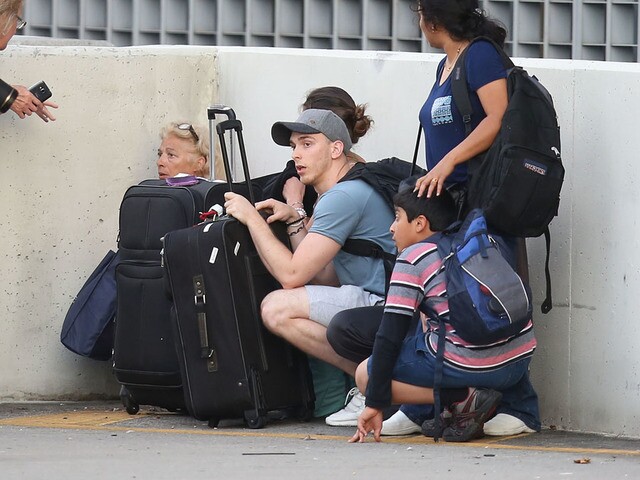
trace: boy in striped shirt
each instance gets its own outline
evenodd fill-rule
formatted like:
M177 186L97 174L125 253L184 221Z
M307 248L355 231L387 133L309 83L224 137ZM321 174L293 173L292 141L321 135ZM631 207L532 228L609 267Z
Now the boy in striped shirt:
M366 392L366 406L358 421L358 428L350 442L362 442L371 431L376 441L380 440L384 408L392 404L434 404L433 387L438 337L438 319L428 317L422 312L435 311L445 319L446 331L441 400L449 413L443 435L446 441L467 441L482 435L483 424L491 416L501 399L499 391L516 384L527 374L530 358L536 346L531 322L518 334L490 345L474 345L462 340L448 323L448 305L445 274L442 259L438 253L437 245L428 240L434 233L446 229L455 219L456 211L453 199L447 192L428 198L418 197L411 187L405 187L394 197L395 219L390 228L399 253L392 276L381 325L376 336L372 356L357 367L356 382L360 391ZM422 320L415 333L409 331L415 326L414 317L420 311Z

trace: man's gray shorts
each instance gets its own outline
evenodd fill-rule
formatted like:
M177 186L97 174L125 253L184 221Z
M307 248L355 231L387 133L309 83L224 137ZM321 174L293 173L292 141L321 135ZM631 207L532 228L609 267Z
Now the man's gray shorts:
M306 285L305 287L308 297L310 312L310 319L327 327L332 319L338 312L352 308L379 305L384 303L384 298L369 292L357 286L350 285L346 285L339 287L335 287L315 285Z

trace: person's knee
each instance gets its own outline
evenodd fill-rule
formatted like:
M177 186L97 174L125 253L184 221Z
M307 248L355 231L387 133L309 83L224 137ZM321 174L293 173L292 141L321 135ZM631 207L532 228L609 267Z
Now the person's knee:
M348 330L348 324L343 320L346 318L342 311L335 315L327 327L327 339L330 345L337 351L344 351L343 344L350 339L350 334Z
M283 314L282 302L278 302L278 291L275 291L268 294L263 300L261 304L261 315L263 323L267 329L275 333L282 324Z
M292 320L299 318L305 318L309 315L305 310L306 300L304 296L304 289L298 289L294 290L277 290L270 293L264 298L261 304L261 315L263 323L267 329L279 335L291 325Z
M360 392L365 392L368 382L368 370L367 372L368 358L358 365L356 370L355 377L356 384Z

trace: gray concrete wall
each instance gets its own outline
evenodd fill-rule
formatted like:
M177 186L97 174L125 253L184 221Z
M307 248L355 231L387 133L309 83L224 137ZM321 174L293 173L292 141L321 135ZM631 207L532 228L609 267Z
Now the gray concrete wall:
M81 285L107 251L116 248L119 203L126 188L142 179L156 176L155 161L160 126L174 119L192 119L206 125L206 106L212 102L215 89L215 50L166 48L125 49L84 47L39 47L17 46L3 51L1 77L9 82L28 85L44 79L55 94L52 99L60 104L56 122L46 124L36 117L20 120L11 112L0 117L1 179L0 203L2 207L0 299L0 361L3 366L0 376L0 399L65 398L117 392L109 362L97 362L80 357L66 350L59 341L60 326L67 309Z
M0 164L3 182L0 198L5 218L0 236L3 245L0 316L4 334L0 338L0 360L5 365L0 381L0 398L54 398L115 392L109 365L82 359L65 350L57 340L61 322L74 294L108 248L116 246L118 204L127 185L152 175L159 125L176 117L205 119L205 107L214 100L233 106L245 127L245 136L253 176L279 170L290 156L287 149L273 144L268 133L273 121L294 119L308 89L329 84L343 86L359 103L367 102L376 126L355 149L370 161L392 155L411 159L419 110L430 88L439 55L270 49L153 47L128 49L11 47L3 53L2 79L29 84L45 78L62 106L56 124L44 125L38 119L18 120L11 114L0 117L3 158ZM640 100L634 90L640 79L640 66L634 64L520 59L519 63L538 76L554 96L562 129L563 158L567 171L560 214L551 225L554 308L549 315L535 317L539 347L532 365L532 378L540 395L543 423L564 428L640 437L640 330L635 324L640 279L635 265L640 258L634 208L637 192L632 167L640 142L634 127ZM544 293L544 240L531 239L529 245L532 286L539 307Z

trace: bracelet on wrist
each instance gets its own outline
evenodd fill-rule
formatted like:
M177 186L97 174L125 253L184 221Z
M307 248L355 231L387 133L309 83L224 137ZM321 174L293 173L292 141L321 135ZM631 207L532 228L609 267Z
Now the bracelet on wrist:
M303 218L299 218L299 219L293 221L285 224L287 228L298 225L299 224L303 224Z
M295 208L297 206L304 208L304 204L302 202L298 201L288 204L291 206Z
M291 232L290 231L287 236L292 237L301 232L305 227L304 223L301 222L300 226L295 230Z
M296 212L300 215L300 219L303 219L307 217L307 214L304 208L297 207L296 209L295 207Z

